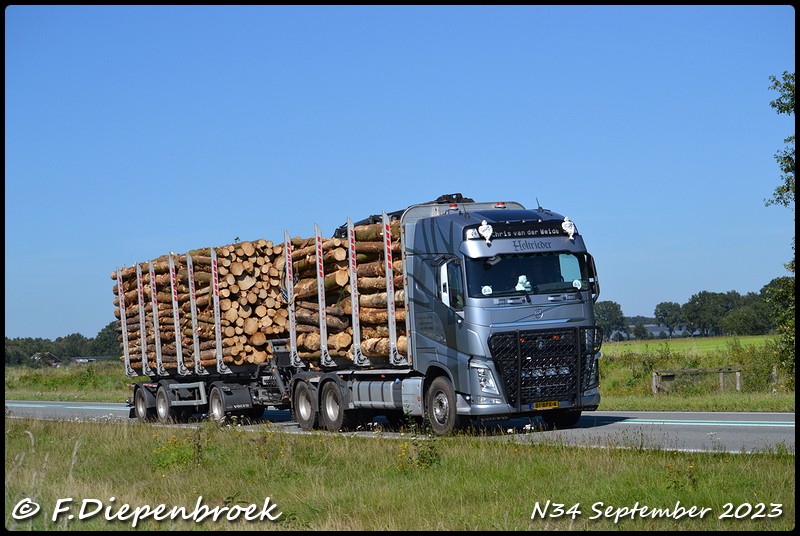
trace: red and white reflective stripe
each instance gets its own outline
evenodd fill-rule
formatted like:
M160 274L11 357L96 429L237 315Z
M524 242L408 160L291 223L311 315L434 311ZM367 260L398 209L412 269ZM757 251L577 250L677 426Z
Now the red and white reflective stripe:
M151 302L153 317L156 357L156 364L157 368L156 372L160 375L166 374L163 367L161 347L160 328L159 324L157 292L154 266L151 260L149 263L149 271L152 301Z
M147 359L146 327L145 318L146 316L144 306L144 294L142 278L141 265L137 263L136 269L137 277L138 306L140 318L140 335L143 369L143 373L148 376L152 376L154 372L150 368Z
M219 293L218 270L217 256L214 247L210 248L211 255L213 302L215 332L216 354L217 371L224 373L230 372L223 363L220 314Z
M325 290L322 240L319 226L315 223L316 257L319 312L320 345L321 365L328 365L327 329L327 320L325 294Z
M354 363L357 365L368 364L364 357L360 347L361 341L359 295L357 281L357 260L355 232L353 224L350 218L347 218L348 240L348 253L350 258L349 269L351 308L351 321L353 332L353 343L352 343Z
M186 257L188 276L188 283L190 298L190 307L192 327L192 336L194 359L194 366L195 372L201 374L206 373L200 362L200 343L198 331L198 326L195 283L193 265L193 261L191 255L187 252Z
M289 320L290 350L290 356L294 365L300 365L297 355L296 323L294 297L294 283L291 241L287 229L284 232L285 249L286 291L286 296L288 304Z
M397 357L396 317L394 291L391 234L389 219L384 211L382 217L384 237L384 254L386 261L386 284L387 300L390 362L394 362Z
M171 282L174 330L174 337L176 349L176 362L178 373L185 376L188 372L183 361L181 332L179 314L179 306L177 286L177 282L175 265L173 255L170 253L169 258L170 276Z
M118 267L117 273L118 293L120 302L121 324L126 375L133 376L130 364L130 359L128 335L127 320L125 299L123 287L121 270Z

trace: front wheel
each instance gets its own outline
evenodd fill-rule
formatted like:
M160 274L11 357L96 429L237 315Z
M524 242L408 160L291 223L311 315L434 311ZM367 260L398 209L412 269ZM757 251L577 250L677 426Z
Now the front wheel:
M447 377L441 376L435 378L428 389L425 401L426 415L430 422L431 428L436 435L446 435L451 433L461 427L461 419L456 411L457 405L456 393L452 384Z

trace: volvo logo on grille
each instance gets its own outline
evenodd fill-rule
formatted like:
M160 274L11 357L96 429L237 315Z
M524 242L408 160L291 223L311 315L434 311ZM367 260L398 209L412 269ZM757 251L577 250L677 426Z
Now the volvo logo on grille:
M540 351L544 351L546 347L546 344L544 340L542 339L538 339L536 345L538 350Z

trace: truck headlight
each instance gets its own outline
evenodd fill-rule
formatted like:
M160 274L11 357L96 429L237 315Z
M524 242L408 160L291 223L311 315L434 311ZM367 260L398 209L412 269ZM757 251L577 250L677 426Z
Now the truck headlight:
M491 370L487 367L475 365L471 365L471 369L476 376L477 384L482 392L487 394L500 395L499 391Z

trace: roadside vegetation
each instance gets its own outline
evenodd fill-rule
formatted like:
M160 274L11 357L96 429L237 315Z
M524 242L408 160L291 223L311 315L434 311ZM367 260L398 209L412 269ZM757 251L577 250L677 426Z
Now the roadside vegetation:
M582 448L559 443L528 443L487 436L434 437L412 429L399 438L324 433L292 434L204 422L192 428L142 424L86 423L5 419L5 527L12 530L574 530L748 530L791 530L795 522L795 455L782 445L757 454L691 453L643 449L634 437L618 437L619 448ZM186 507L189 517L199 501L209 508L256 505L259 512L269 497L277 521L245 521L242 515L232 521L220 520L141 519L133 529L132 520L118 517L122 507ZM619 508L648 507L674 510L678 501L683 508L710 509L704 517L614 517ZM26 499L36 502L42 511L26 520L11 517ZM53 516L58 500L72 497L71 510ZM78 518L82 504L86 513L99 509L96 515ZM563 504L562 515L556 515L554 502ZM550 500L547 517L540 514ZM540 515L531 517L538 503ZM732 518L719 519L727 510Z

